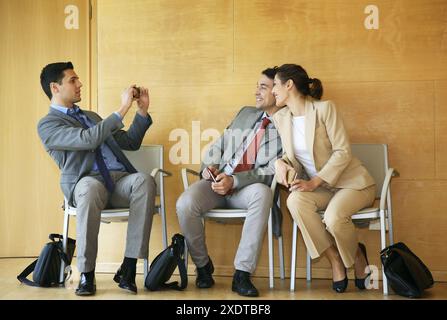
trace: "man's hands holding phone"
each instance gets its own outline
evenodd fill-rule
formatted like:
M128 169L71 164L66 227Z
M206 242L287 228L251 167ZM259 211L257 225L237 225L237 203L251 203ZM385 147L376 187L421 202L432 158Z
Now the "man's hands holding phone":
M217 182L215 180L215 178L219 173L218 169L212 166L209 166L204 169L202 173L202 177L206 180Z
M122 118L124 118L131 106L133 101L137 101L138 108L137 112L143 116L147 116L147 112L150 104L148 89L143 87L137 89L136 85L132 85L124 91L121 95L121 105L118 111Z
M214 167L210 166L204 169L202 175L204 179L208 180L213 181L211 185L212 190L218 194L222 195L226 195L232 188L234 183L234 180L232 176L229 176L224 173L219 173L219 171Z

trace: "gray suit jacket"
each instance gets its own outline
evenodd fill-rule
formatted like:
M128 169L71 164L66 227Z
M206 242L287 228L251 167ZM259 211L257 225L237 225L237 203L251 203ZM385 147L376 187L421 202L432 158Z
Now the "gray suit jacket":
M201 171L207 166L214 166L220 170L232 159L235 153L243 141L243 137L253 130L254 125L261 118L263 111L253 107L243 107L239 112L232 122L225 130L224 134L210 147L206 153L201 166ZM254 167L254 169L234 174L235 189L239 189L254 183L262 183L270 185L275 172L274 161L282 154L282 147L280 137L272 122L266 129L266 133L261 142Z
M95 149L99 147L102 143L106 143L118 159L125 167L128 172L135 173L136 171L124 154L121 149L128 150L138 150L142 142L145 133L152 123L152 120L149 115L149 122L141 116L136 113L133 122L128 131L120 130L124 125L115 114L112 114L104 120L96 113L89 111L83 110L84 114L97 125L88 129L84 129L80 123L68 115L61 112L50 107L49 113L38 122L38 133L43 143L46 150L55 161L61 171L60 185L64 195L72 206L72 198L74 189L77 182L83 177L89 174L93 167L95 159Z

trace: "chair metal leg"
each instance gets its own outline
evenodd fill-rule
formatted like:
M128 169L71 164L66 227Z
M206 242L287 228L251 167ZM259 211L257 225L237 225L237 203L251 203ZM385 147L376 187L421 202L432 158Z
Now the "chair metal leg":
M387 214L386 216L388 221L389 233L389 244L392 245L394 244L393 224L392 220L392 216L391 197L390 199L391 195L390 189L388 189L387 202Z
M146 259L144 259L144 279L143 281L145 282L149 269L149 267L148 258Z
M293 226L292 245L292 250L291 267L290 286L290 291L294 291L295 289L296 261L297 238L297 231L298 227L296 223L294 221Z
M385 214L384 210L381 210L380 213L380 225L381 225L380 229L381 235L381 249L383 250L386 246L386 229L385 218ZM388 284L386 276L384 272L384 267L382 263L383 288L383 293L384 295L388 295Z
M382 270L383 284L383 293L384 295L388 295L389 292L388 287L388 282L383 268L383 264L382 266Z
M184 245L184 252L185 268L187 272L188 269L188 249L186 241L186 240L185 238Z
M167 228L166 216L164 204L164 196L163 199L160 201L163 201L160 208L161 219L162 227L162 235L163 249L165 249L168 247Z
M269 260L269 286L271 289L274 288L274 266L273 245L273 241L272 220L272 215L270 212L268 223L268 240Z
M311 257L307 251L306 254L306 279L309 283L312 279L312 261Z
M283 237L282 235L278 237L278 247L279 255L280 273L280 279L284 280L285 278L285 271L284 252ZM278 196L277 203L278 208L282 207L281 206L280 199L281 201L280 196Z
M64 217L63 234L63 249L64 253L67 253L68 233L69 227L69 222L68 205L66 202L65 205ZM60 273L60 281L61 283L65 280L64 279L65 264L63 260L61 260Z
M278 238L279 256L280 270L280 277L283 281L285 278L285 268L284 257L283 238L284 237L280 236Z

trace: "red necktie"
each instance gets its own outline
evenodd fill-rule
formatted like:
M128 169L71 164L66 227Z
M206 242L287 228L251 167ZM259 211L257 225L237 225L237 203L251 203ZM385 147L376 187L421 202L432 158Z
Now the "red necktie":
M253 168L256 160L258 150L262 139L265 134L266 127L271 121L267 117L263 118L261 126L256 135L244 153L240 163L234 169L233 173L250 170Z

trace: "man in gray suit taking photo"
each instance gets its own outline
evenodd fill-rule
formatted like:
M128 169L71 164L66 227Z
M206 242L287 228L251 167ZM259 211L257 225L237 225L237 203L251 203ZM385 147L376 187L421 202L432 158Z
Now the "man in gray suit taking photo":
M119 287L133 293L138 293L135 281L137 259L148 257L148 245L154 209L156 188L154 179L147 173L138 173L121 150L138 150L148 129L153 121L148 113L149 103L149 94L146 88L129 87L121 94L121 104L117 111L104 119L94 112L80 109L76 104L81 101L81 83L71 62L51 63L44 67L40 76L42 89L51 101L49 113L38 122L38 133L46 150L55 161L61 171L60 186L70 205L77 207L77 266L81 275L76 294L81 296L92 295L96 293L95 271L101 211L106 208L121 207L130 207L126 245L123 262L114 277L114 281L118 283ZM137 104L137 111L130 127L127 131L121 130L124 126L122 121L135 100Z

